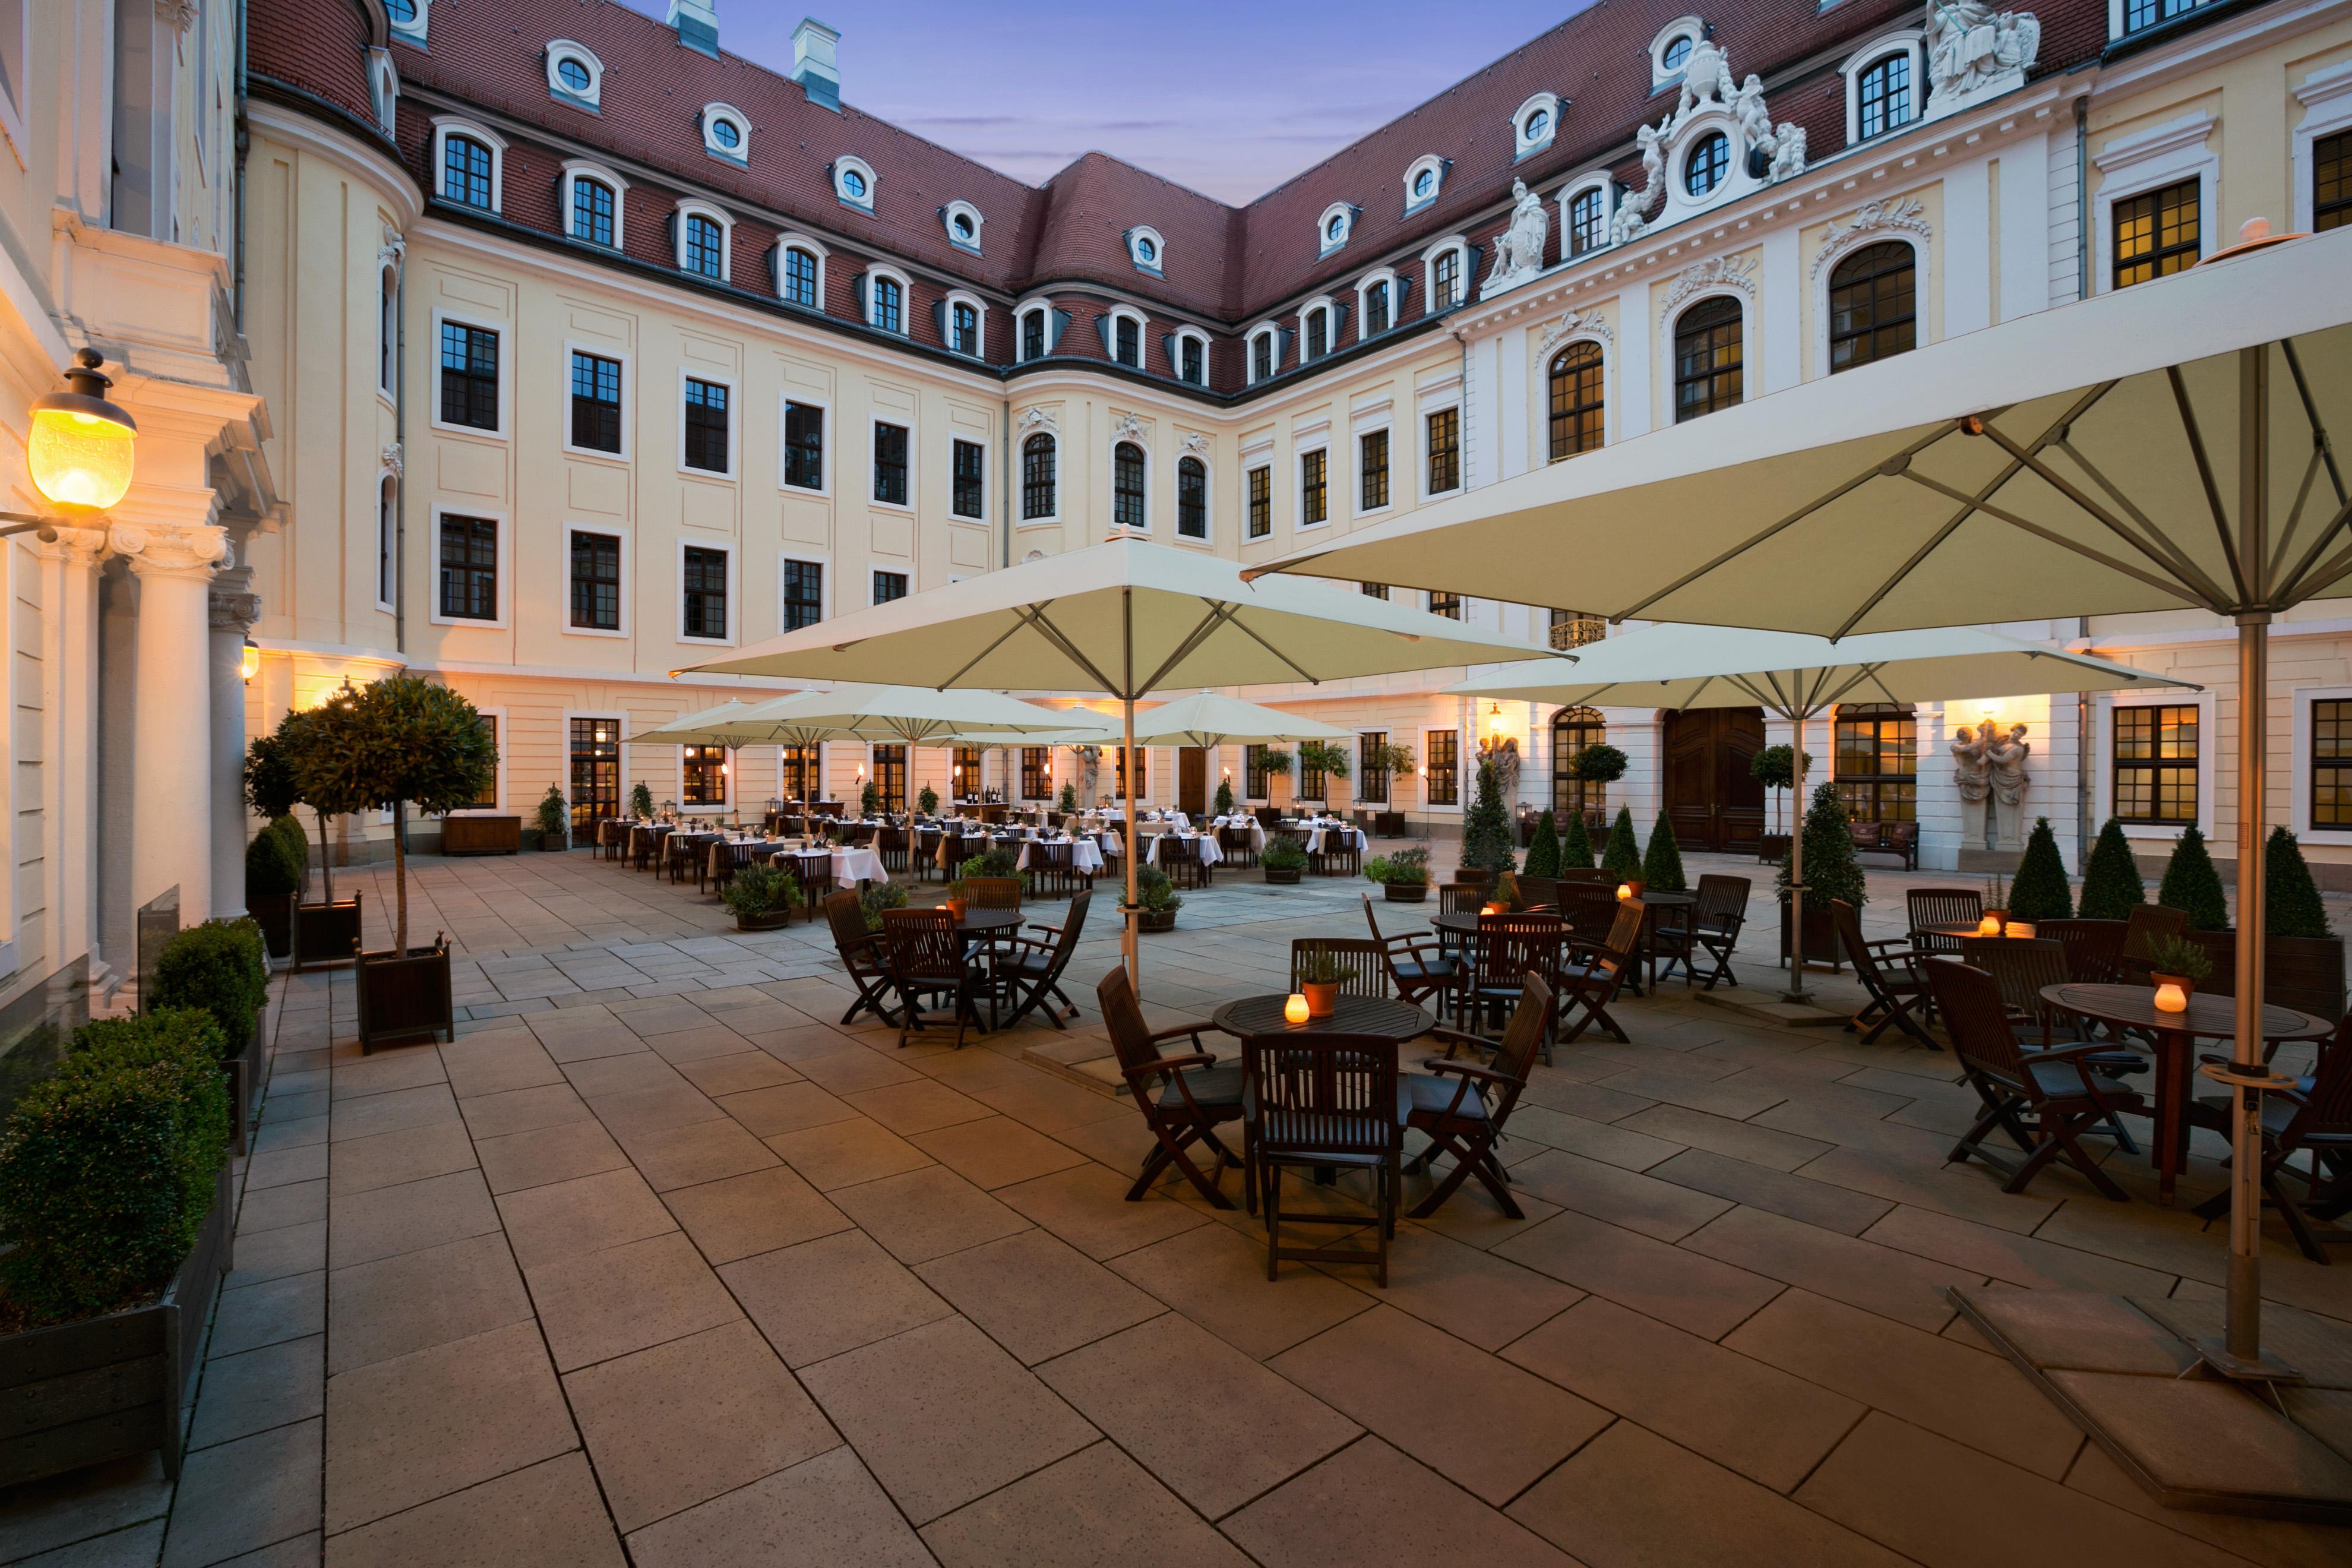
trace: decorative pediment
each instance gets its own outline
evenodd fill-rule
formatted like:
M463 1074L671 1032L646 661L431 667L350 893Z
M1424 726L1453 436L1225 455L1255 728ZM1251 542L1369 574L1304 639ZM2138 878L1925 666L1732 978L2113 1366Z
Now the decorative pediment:
M1726 204L1804 171L1807 133L1801 125L1775 125L1769 113L1759 76L1735 79L1722 47L1704 36L1694 42L1685 65L1676 107L1656 125L1638 130L1646 184L1621 205L1612 222L1612 240L1622 241Z
M1111 432L1114 441L1132 441L1148 447L1150 443L1150 426L1132 413L1121 413L1114 425Z
M1194 431L1185 433L1179 450L1184 455L1207 456L1211 447L1211 438L1204 433Z
M1016 420L1016 428L1024 434L1036 428L1058 436L1058 422L1055 414L1045 406L1032 405L1023 411Z
M1586 337L1596 339L1605 346L1613 346L1613 331L1607 321L1596 315L1570 309L1547 328L1538 343L1537 357L1539 361L1549 356L1554 348L1572 337Z
M1924 216L1924 205L1917 196L1905 196L1867 201L1848 217L1832 220L1822 251L1815 258L1810 272L1817 279L1826 267L1851 249L1861 237L1894 231L1913 233L1924 239L1932 237L1932 228Z
M1754 256L1744 254L1704 260L1683 269L1675 279L1661 307L1662 323L1685 300L1701 292L1714 288L1728 288L1754 300L1756 289Z

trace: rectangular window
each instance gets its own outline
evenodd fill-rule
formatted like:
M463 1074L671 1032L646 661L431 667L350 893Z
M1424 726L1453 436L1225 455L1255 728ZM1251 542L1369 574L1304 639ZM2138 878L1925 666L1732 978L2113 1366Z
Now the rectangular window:
M721 279L725 274L724 255L725 233L720 224L704 215L689 214L685 217L686 236L683 258L684 270L714 280Z
M575 628L616 631L621 627L619 602L621 590L620 540L617 536L575 531L572 535L570 625Z
M1391 588L1389 584L1370 583L1364 583L1360 584L1361 594L1365 596L1375 598L1386 602L1391 599Z
M568 727L572 827L575 834L589 834L600 819L619 815L621 805L620 779L621 726L613 718L572 717Z
M493 765L479 795L469 805L469 809L496 811L499 804L498 775L496 763L499 736L499 717L493 714L481 714L479 717L493 753Z
M1385 332L1390 326L1389 283L1382 281L1372 284L1365 292L1363 335L1368 337Z
M2112 209L2114 287L2117 289L2186 270L2200 258L2200 181L2193 179L2114 203Z
M1148 798L1150 789L1149 777L1149 747L1136 747L1130 754L1125 747L1109 747L1116 762L1114 799L1128 799L1129 756L1133 756L1136 784L1136 799L1140 800Z
M1201 339L1187 337L1181 342L1181 378L1186 383L1198 385L1205 384L1204 346Z
M725 747L711 745L688 745L681 747L681 804L686 806L724 806L728 799L728 752Z
M1301 527L1321 524L1328 521L1328 452L1322 448L1300 454L1301 488Z
M1431 309L1435 310L1449 309L1459 302L1460 259L1458 251L1449 250L1438 256L1433 265Z
M2188 14L2211 0L2125 0L2123 18L2125 35L2135 34Z
M1033 310L1023 317L1022 329L1022 357L1025 361L1043 357L1046 352L1045 338L1046 317L1043 310Z
M1298 772L1297 799L1323 802L1328 797L1328 780L1326 771L1322 767L1307 765L1303 746L1297 764Z
M1305 342L1304 358L1308 361L1317 361L1325 356L1328 349L1329 318L1328 310L1317 310L1307 316L1305 322Z
M1460 486L1459 411L1456 407L1432 412L1426 418L1427 489L1432 495L1450 491Z
M1833 772L1838 795L1851 822L1908 822L1916 821L1916 720L1906 710L1880 707L1847 707L1839 709L1834 720Z
M1119 364L1132 367L1140 365L1140 328L1133 318L1120 317L1115 322L1115 358Z
M869 749L874 780L883 810L893 813L904 811L907 802L907 766L908 748L903 744L876 744Z
M492 208L492 154L486 145L467 136L451 134L445 138L443 195L446 199L485 210Z
M877 421L874 426L874 500L897 505L908 505L909 432L906 426Z
M689 377L685 381L685 466L708 472L727 473L730 463L730 389L726 384Z
M1052 749L1047 747L1024 747L1021 749L1020 773L1021 798L1024 800L1045 800L1052 797Z
M1274 374L1276 336L1273 331L1260 333L1252 342L1252 381L1265 380Z
M822 563L788 559L783 562L782 612L782 629L788 633L815 624L823 618L823 587L824 568Z
M2312 150L2314 174L2313 208L2313 231L2326 231L2352 223L2352 130L2315 141Z
M494 621L498 616L498 523L493 520L448 514L442 517L440 528L440 605L443 617Z
M1390 775L1385 766L1376 765L1385 761L1387 740L1385 732L1372 731L1360 734L1357 778L1354 797L1358 803L1386 805L1389 799Z
M1462 615L1462 603L1459 594L1448 591L1430 591L1427 596L1427 609L1432 614L1460 621Z
M728 636L728 596L729 554L723 551L688 546L683 551L683 635L691 638L723 639Z
M1271 471L1269 467L1261 466L1249 469L1247 476L1248 496L1248 535L1254 539L1268 537L1271 532Z
M2199 710L2194 704L2116 707L2113 714L2112 763L2114 779L2113 815L2126 822L2170 825L2196 823L2198 816Z
M887 278L878 278L873 281L874 300L872 324L880 330L895 333L903 331L902 292L899 283Z
M977 797L982 787L984 773L982 749L976 746L958 745L951 748L950 794L957 800Z
M951 510L956 517L972 520L984 519L984 448L977 443L958 439L952 442L952 480Z
M575 447L616 454L622 450L621 424L621 364L619 360L576 351L572 355L571 402L571 445Z
M378 515L377 601L380 605L390 605L396 604L396 560L398 542L398 500L395 483L388 476L380 487Z
M1360 510L1369 511L1385 508L1390 504L1389 431L1383 429L1365 433L1359 437L1360 454Z
M1057 451L1055 437L1041 432L1029 437L1023 447L1023 517L1025 521L1050 518L1055 514Z
M1430 805L1458 805L1459 799L1458 731L1452 730L1426 731L1423 755L1424 802Z
M872 576L872 603L879 605L906 597L908 590L908 580L907 573L877 571Z
M444 321L441 330L441 420L447 424L488 430L499 429L499 333L492 330Z
M788 401L785 405L785 426L784 483L790 487L814 489L824 489L824 412L821 407Z
M1271 773L1266 762L1269 747L1262 744L1252 744L1244 748L1244 796L1249 799L1263 800L1269 798Z
M788 247L784 254L782 268L782 295L788 302L808 309L818 308L817 270L816 261L813 253L795 247Z
M2338 829L2352 827L2352 700L2315 700L2311 706L2311 827Z
M978 311L969 304L956 303L951 310L951 346L956 353L977 357L981 351Z
M787 801L804 802L814 798L823 788L819 746L783 746L779 748L779 795Z
M573 238L609 248L614 238L614 204L613 190L599 181L580 176L573 181Z

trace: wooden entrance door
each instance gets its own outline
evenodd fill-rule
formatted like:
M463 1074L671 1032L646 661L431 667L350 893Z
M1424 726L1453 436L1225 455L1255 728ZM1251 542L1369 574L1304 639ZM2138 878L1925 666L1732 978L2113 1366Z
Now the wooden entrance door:
M1764 821L1764 790L1749 773L1752 758L1766 744L1760 708L1700 710L1665 714L1662 732L1664 806L1681 847L1731 851L1757 849Z
M1177 808L1194 819L1205 815L1208 797L1206 783L1207 752L1204 748L1184 747L1178 751L1178 771Z

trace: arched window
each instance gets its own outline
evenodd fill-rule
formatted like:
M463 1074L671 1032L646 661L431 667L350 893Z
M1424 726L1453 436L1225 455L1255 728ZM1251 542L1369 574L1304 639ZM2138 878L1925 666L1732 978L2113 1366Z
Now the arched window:
M1368 337L1385 332L1391 325L1390 284L1385 280L1372 282L1365 290L1363 310L1363 334Z
M397 366L399 275L394 267L386 264L381 270L379 312L379 389L388 395L395 392Z
M1042 308L1023 313L1021 329L1022 339L1021 356L1024 362L1044 357L1047 352L1047 311Z
M820 305L817 258L813 252L799 247L787 247L783 254L781 273L781 295L788 302L810 309L817 309Z
M1843 259L1832 272L1830 286L1830 369L1832 374L1910 351L1916 346L1916 254L1910 244L1888 240L1865 247Z
M1462 249L1456 245L1439 252L1431 261L1430 299L1428 309L1433 311L1451 309L1461 302Z
M902 286L894 279L877 275L872 281L873 299L871 324L880 330L892 332L902 332L904 316Z
M723 276L724 230L717 220L701 213L688 213L684 219L684 241L681 253L681 266L684 270L715 281Z
M1851 822L1911 822L1916 820L1916 726L1910 706L1879 705L1841 705L1835 713L1832 768L1838 796Z
M1120 314L1114 320L1114 356L1118 363L1131 367L1139 367L1141 361L1141 323L1132 315Z
M968 302L957 301L950 308L950 347L958 353L977 356L981 351L979 310Z
M447 200L487 210L492 208L492 154L488 146L472 136L452 132L445 138L442 195Z
M1677 320L1675 340L1675 418L1677 423L1738 404L1742 400L1743 329L1741 307L1736 299L1719 295L1696 303Z
M1302 361L1311 363L1326 356L1332 349L1331 314L1328 307L1319 305L1307 310L1302 318L1303 343Z
M1570 345L1552 360L1549 374L1549 458L1553 461L1599 448L1603 444L1604 420L1603 358L1600 346L1589 341Z
M1114 448L1114 521L1119 527L1139 529L1146 527L1145 499L1145 458L1141 449L1136 443L1121 441Z
M1563 836L1573 815L1581 815L1590 829L1606 826L1606 784L1575 777L1574 760L1590 746L1605 743L1607 728L1601 715L1591 708L1561 709L1552 721L1552 768L1555 818Z
M1729 142L1726 132L1717 132L1705 136L1688 153L1685 167L1685 182L1687 192L1694 197L1704 197L1721 184L1728 170Z
M1024 521L1053 518L1056 511L1056 444L1054 437L1042 432L1029 436L1023 447L1023 515Z
M612 187L602 181L579 175L572 180L572 235L573 238L605 247L614 247L615 238L615 198Z
M1570 202L1568 226L1569 255L1580 256L1599 248L1606 243L1608 232L1607 190L1606 186L1596 186L1578 194Z
M1180 336L1178 343L1178 372L1180 380L1191 384L1206 385L1206 340L1196 333L1187 332Z
M1276 371L1276 333L1270 329L1255 335L1251 342L1251 379L1254 383L1272 377Z
M1184 538L1204 541L1207 537L1207 478L1205 465L1195 457L1180 458L1177 467L1178 535Z
M1905 125L1914 118L1911 56L1907 49L1886 56L1865 68L1856 80L1859 137L1867 139Z

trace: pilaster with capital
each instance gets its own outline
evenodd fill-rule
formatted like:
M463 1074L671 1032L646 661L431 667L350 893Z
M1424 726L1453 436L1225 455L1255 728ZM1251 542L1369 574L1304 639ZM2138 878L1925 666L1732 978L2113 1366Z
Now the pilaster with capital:
M182 516L113 522L107 534L113 552L124 557L139 585L130 700L132 711L131 905L136 908L176 885L183 923L196 923L215 910L214 803L216 792L215 686L212 582L230 551L227 531L211 522L218 503L205 491L201 522ZM242 908L241 884L224 911Z

